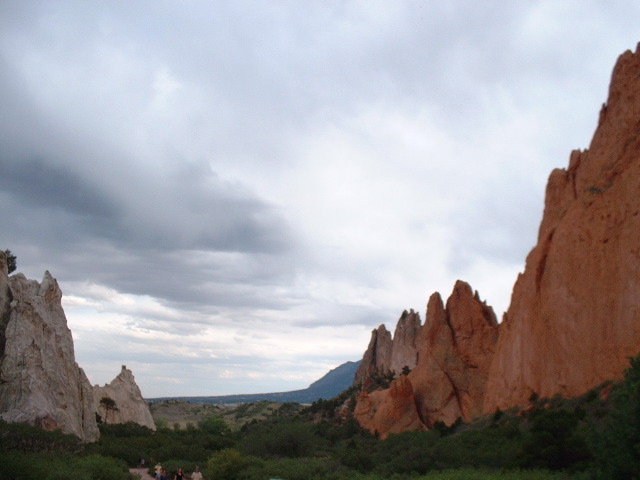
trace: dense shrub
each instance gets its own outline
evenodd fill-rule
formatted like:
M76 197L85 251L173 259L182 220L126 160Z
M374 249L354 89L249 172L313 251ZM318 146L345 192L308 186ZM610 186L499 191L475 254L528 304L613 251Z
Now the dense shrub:
M242 437L236 446L242 453L265 458L276 457L300 457L309 456L321 450L327 442L315 433L315 429L312 424L299 421L279 421L275 422L264 422L254 424L245 429Z
M146 427L126 425L101 425L101 437L99 441L86 447L87 451L124 460L129 465L136 465L139 458L153 459L154 463L159 461L165 464L169 461L176 460L187 462L194 465L203 465L213 451L232 446L235 440L230 434L213 434L194 428L177 431L165 430L158 432L153 432Z
M0 451L14 450L18 450L26 452L37 452L66 451L70 452L79 451L81 445L79 438L74 435L69 434L65 434L59 431L46 431L40 428L21 423L10 423L0 420Z
M576 428L580 419L584 416L584 412L579 410L573 412L563 409L554 410L550 409L540 409L535 411L531 418L533 425L523 444L521 457L519 461L521 466L532 468L543 468L553 470L560 470L567 469L578 470L586 468L587 464L591 459L591 454L584 438L578 435Z
M591 442L596 459L596 466L598 477L604 479L621 480L638 478L640 470L640 356L630 359L630 367L625 371L623 384L613 391L611 395L614 406L603 419L602 423L595 428L591 437Z
M0 454L0 478L16 480L131 480L126 464L117 460L96 455L83 456L70 454L66 452L48 453L26 453L18 451L7 452L3 450Z
M224 435L229 433L230 429L222 418L214 416L211 416L203 420L198 423L198 427L204 432L211 434L218 435Z

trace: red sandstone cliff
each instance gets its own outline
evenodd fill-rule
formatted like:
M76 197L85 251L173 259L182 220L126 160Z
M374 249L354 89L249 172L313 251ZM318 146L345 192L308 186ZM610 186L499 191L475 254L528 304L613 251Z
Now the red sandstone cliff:
M628 364L628 357L640 352L640 54L629 51L620 56L613 72L607 104L602 107L598 126L588 150L571 154L568 168L551 172L546 192L545 208L537 245L528 255L524 273L519 276L513 290L511 304L502 323L499 343L491 370L484 412L525 403L533 391L543 397L559 393L566 396L578 395L607 380L619 379Z
M526 404L533 392L545 398L558 394L570 397L581 394L605 381L620 379L630 357L640 352L640 45L635 54L629 51L620 56L613 72L608 101L602 108L597 129L588 150L571 152L568 169L557 169L552 172L547 186L544 213L537 244L527 257L525 269L515 283L510 306L501 325L497 325L492 311L464 282L458 282L445 308L437 292L429 300L425 325L414 329L416 341L402 340L406 354L414 344L417 355L416 365L408 376L400 376L389 389L360 394L354 414L360 425L382 436L403 430L431 428L436 421L452 424L458 417L468 420L493 411ZM370 357L361 378L374 371L389 372L394 361L389 332L382 325L374 334L370 348L377 347L379 351L367 352Z

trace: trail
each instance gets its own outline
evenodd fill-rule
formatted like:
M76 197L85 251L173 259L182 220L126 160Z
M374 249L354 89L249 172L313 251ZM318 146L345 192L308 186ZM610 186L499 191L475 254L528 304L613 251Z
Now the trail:
M155 480L148 473L146 468L130 468L129 470L131 474L137 475L139 476L141 480Z

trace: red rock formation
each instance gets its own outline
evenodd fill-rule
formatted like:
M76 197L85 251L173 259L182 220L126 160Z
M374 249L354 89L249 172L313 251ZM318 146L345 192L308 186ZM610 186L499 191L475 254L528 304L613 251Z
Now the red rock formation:
M389 434L398 433L409 430L419 430L426 429L418 414L413 387L407 375L402 375L392 383L389 389L376 391L369 393L364 389L357 398L354 416L360 425L382 439L386 438Z
M419 338L416 344L418 359L412 373L395 381L388 390L360 394L355 416L361 425L384 436L401 428L430 428L439 420L451 425L458 417L467 420L502 409L525 405L534 392L541 397L580 395L604 382L621 379L630 357L640 353L640 46L635 53L629 51L620 56L614 69L607 103L603 105L595 135L588 150L571 152L568 169L556 169L550 175L537 244L527 257L524 271L516 280L510 305L501 325L497 327L492 310L472 293L468 285L458 281L445 309L437 292L429 301L425 325L414 330ZM392 357L385 366L395 362Z
M382 325L372 331L371 340L355 376L355 383L363 383L369 377L375 373L385 375L393 373L398 374L402 372L405 367L412 368L417 364L417 347L416 342L419 337L419 331L421 327L420 316L412 310L410 312L404 311L399 319L392 339L390 332Z
M393 337L390 362L389 371L398 374L402 373L405 368L413 369L417 363L418 351L418 347L417 343L419 339L421 327L421 323L420 316L411 309L410 312L404 311L398 321Z
M502 323L499 343L491 370L484 412L524 404L533 392L543 397L558 394L575 397L607 380L619 379L628 364L628 357L640 353L640 196L640 54L629 51L620 56L613 72L608 101L602 108L598 126L588 150L571 154L568 170L555 170L551 173L546 192L545 208L537 245L528 255L524 273L520 275L514 287L511 304Z
M412 382L420 416L423 422L429 427L439 420L449 425L459 418L469 420L481 413L489 367L497 341L498 331L496 318L492 309L483 302L467 283L458 281L444 309L439 293L432 294L427 307L427 315L420 342L419 357L418 364L409 376Z
M450 424L460 417L466 420L473 418L481 413L488 371L497 338L497 322L492 309L479 299L467 283L458 281L455 286L445 308L439 294L434 294L429 301L425 325L421 328L414 328L417 341L404 343L416 346L418 356L416 365L409 375L402 375L393 381L390 388L369 393L363 392L358 399L354 415L361 426L384 437L388 434L410 429L431 428L435 422L440 421Z
M371 340L355 375L355 383L363 383L371 376L376 373L384 374L388 372L390 364L392 343L391 335L384 325L380 325L378 328L372 331Z

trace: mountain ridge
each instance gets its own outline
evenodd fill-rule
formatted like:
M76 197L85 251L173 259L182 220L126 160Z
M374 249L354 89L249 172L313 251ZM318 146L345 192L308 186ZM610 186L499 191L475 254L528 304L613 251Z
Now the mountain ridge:
M217 396L174 396L147 398L147 402L158 402L172 400L185 401L191 403L230 404L258 402L260 401L289 402L308 404L312 403L320 399L325 400L333 398L348 388L352 386L356 372L362 360L358 361L348 361L331 370L319 379L313 382L305 389L282 392L247 394L237 394Z

